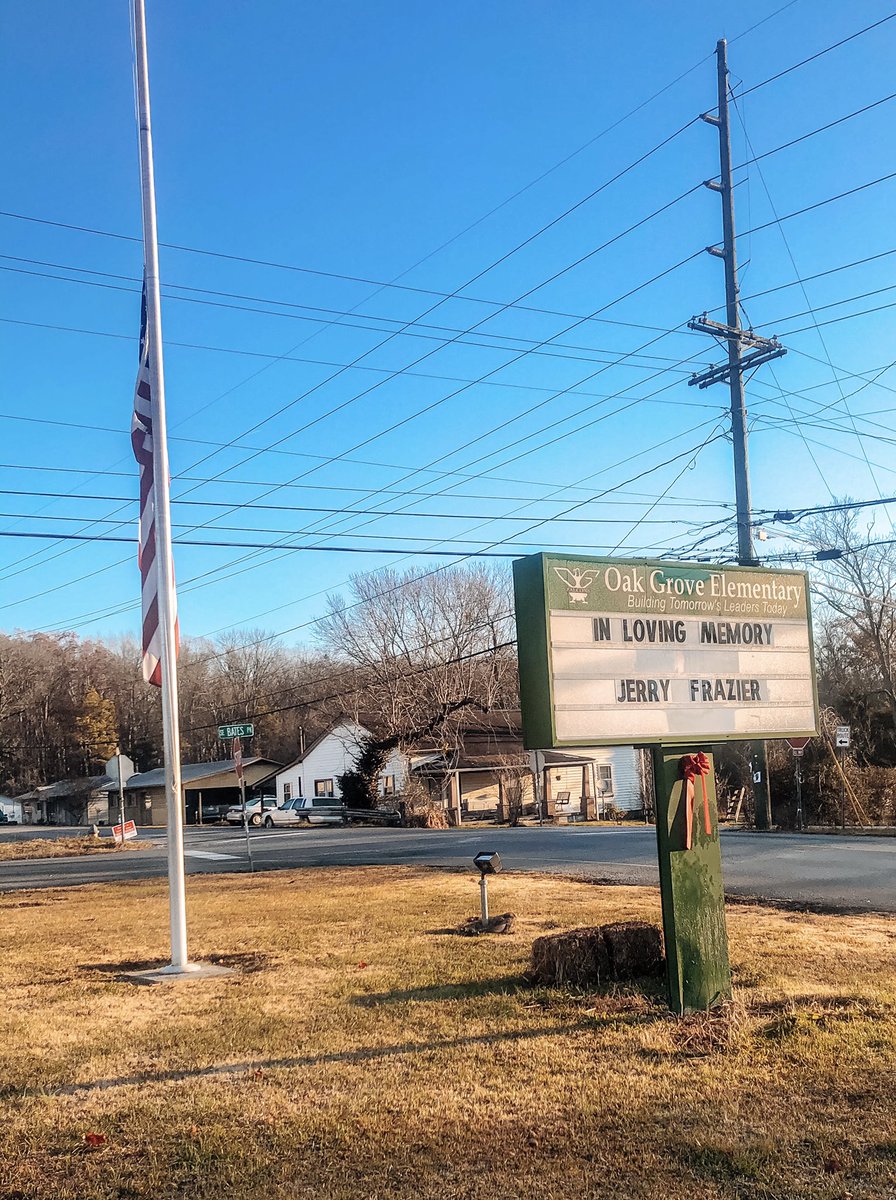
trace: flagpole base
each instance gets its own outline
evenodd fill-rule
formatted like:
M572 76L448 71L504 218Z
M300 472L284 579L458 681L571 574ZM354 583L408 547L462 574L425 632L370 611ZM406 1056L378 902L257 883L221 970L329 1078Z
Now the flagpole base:
M168 965L161 967L138 971L123 973L117 977L119 981L148 986L217 978L229 976L235 973L232 968L212 963L189 962L183 966Z

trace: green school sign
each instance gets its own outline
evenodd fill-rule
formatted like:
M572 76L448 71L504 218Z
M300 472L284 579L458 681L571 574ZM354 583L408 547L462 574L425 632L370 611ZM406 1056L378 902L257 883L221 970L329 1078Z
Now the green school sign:
M816 734L817 712L807 576L804 572L654 561L620 561L594 557L535 554L513 563L524 734L527 748L609 744L709 743L732 739L752 740Z

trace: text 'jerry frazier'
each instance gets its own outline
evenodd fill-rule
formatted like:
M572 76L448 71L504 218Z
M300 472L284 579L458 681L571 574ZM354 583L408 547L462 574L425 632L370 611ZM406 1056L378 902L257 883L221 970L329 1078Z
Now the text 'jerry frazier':
M699 625L698 640L701 645L772 645L773 627L771 623L751 622L701 621ZM680 620L644 619L638 618L631 621L624 617L621 621L622 641L629 643L668 644L682 644L688 642L688 625ZM593 636L595 641L613 641L611 619L606 617L593 618Z
M736 678L688 679L689 698L692 703L702 703L724 701L733 701L741 703L762 703L762 697L759 679ZM615 698L617 703L636 704L669 702L672 679L664 678L630 678L619 680L616 685L618 690Z

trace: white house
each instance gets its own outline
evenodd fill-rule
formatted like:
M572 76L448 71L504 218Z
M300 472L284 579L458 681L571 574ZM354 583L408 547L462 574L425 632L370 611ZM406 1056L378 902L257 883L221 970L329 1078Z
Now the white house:
M519 779L524 813L535 812L534 778L527 772L520 778L520 767L530 761L523 749L516 711L480 717L476 726L458 726L453 750L421 745L408 757L394 750L380 774L378 792L385 797L402 795L409 772L413 772L435 800L445 806L455 823L504 812L512 779ZM630 747L589 747L565 752L543 751L541 784L547 812L552 817L576 819L601 815L608 803L623 811L639 811L643 805L637 752ZM372 736L369 729L353 719L344 718L315 740L304 753L273 776L278 804L297 797L340 797L339 776L353 769L364 738Z
M341 798L339 776L353 769L364 738L372 736L369 730L354 720L346 718L336 724L310 744L302 755L277 773L274 778L278 803L300 796ZM400 794L404 786L407 772L407 762L396 749L390 756L380 776L379 791L384 796Z
M563 751L566 756L588 760L590 779L586 779L583 789L592 791L598 802L598 811L605 804L611 804L621 812L633 812L641 809L644 802L642 794L637 752L631 746L617 747L579 747L574 751ZM546 781L558 814L579 810L583 790L582 771L579 766L550 765L547 761L545 765Z
M5 815L9 821L16 822L20 824L24 823L24 816L23 807L20 801L6 796L0 796L0 809Z

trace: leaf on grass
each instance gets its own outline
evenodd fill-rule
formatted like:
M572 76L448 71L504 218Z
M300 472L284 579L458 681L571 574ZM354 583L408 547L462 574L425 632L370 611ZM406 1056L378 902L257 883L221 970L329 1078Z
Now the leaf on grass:
M92 1149L96 1149L105 1145L107 1141L105 1134L89 1132L84 1135L84 1141L88 1148Z

